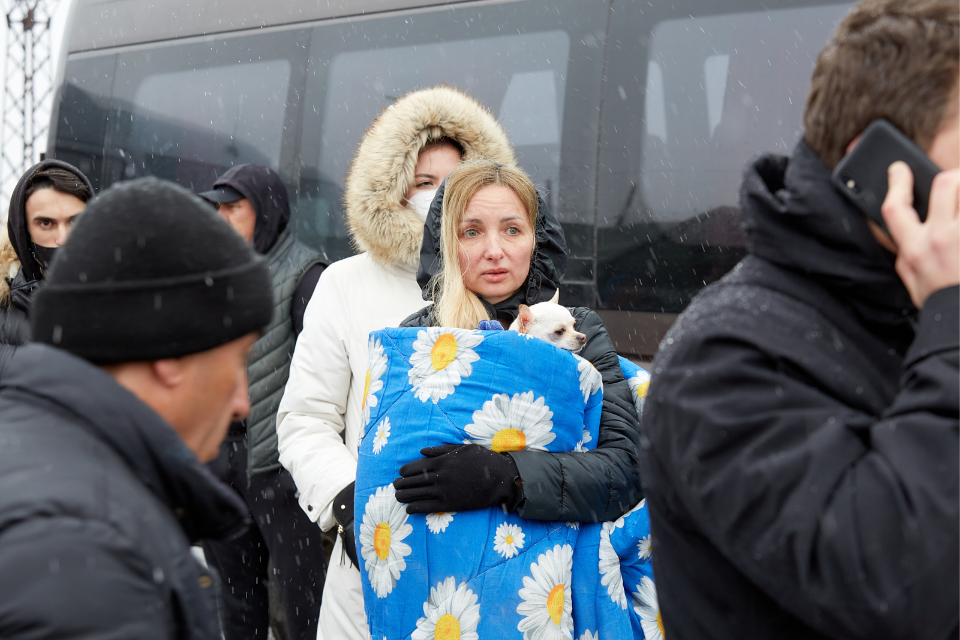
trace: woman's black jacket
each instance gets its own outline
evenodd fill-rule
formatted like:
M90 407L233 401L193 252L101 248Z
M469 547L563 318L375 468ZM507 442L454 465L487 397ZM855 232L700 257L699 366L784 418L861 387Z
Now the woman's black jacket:
M603 382L603 402L597 448L585 453L554 453L539 451L518 451L509 453L516 464L523 484L524 499L516 511L521 517L540 520L589 522L614 520L634 506L643 498L637 461L639 434L639 423L629 387L624 377L612 342L599 316L587 307L570 308L576 322L575 329L586 335L587 341L579 355L592 363L601 374ZM530 305L551 299L562 279L566 262L566 249L562 229L544 201L540 198L536 232L536 247L526 285L509 299L494 305L487 305L491 318L496 318L507 328L516 317L521 303ZM443 185L436 196L426 221L418 279L427 300L431 300L429 281L440 268L439 241ZM428 307L407 318L401 325L405 327L431 326L435 324Z

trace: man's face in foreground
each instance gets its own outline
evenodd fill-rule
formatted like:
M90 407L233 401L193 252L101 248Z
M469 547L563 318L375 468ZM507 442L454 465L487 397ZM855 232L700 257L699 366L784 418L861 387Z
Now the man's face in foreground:
M178 389L180 395L182 422L175 427L188 447L195 452L202 463L216 458L221 443L227 432L231 421L245 418L250 410L246 370L246 358L251 348L258 338L258 334L253 333L213 349L183 357L184 384Z

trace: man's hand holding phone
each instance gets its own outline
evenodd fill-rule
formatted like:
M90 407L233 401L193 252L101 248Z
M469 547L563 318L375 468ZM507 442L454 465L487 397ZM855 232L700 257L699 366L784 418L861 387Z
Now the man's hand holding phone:
M881 209L884 220L897 249L896 269L917 308L922 308L929 295L941 289L960 284L960 170L943 171L934 178L930 194L928 212L925 222L921 222L913 204L913 175L906 163L898 161L891 164L888 170L889 188Z

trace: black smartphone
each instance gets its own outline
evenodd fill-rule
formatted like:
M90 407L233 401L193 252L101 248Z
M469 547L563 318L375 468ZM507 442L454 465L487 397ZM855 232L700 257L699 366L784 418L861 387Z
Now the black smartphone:
M887 172L889 165L898 160L905 162L911 169L914 179L913 206L922 222L926 218L933 177L941 171L917 145L891 123L879 118L868 125L855 148L841 160L832 174L832 182L844 194L869 218L886 230L886 226L881 215L881 207L888 190Z

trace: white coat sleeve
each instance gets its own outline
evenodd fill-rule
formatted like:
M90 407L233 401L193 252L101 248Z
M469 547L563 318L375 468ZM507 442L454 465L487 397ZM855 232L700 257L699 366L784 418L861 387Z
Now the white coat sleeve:
M298 488L300 505L311 520L317 522L324 531L333 528L332 501L340 491L356 479L356 455L345 445L341 435L345 428L344 418L351 381L348 322L343 288L338 281L341 271L332 267L323 273L305 312L303 330L298 339L292 360L289 378L278 411L277 428L280 462L291 474Z

